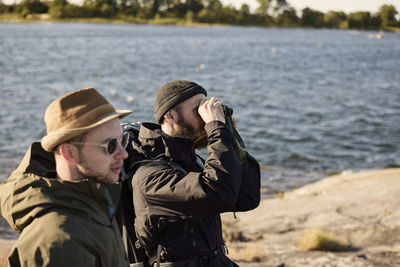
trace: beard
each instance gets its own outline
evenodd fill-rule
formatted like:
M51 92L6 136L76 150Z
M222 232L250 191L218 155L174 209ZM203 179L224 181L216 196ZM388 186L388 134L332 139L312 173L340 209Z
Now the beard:
M174 136L178 137L185 138L192 140L194 143L192 148L199 149L207 147L208 142L207 135L204 128L205 124L204 121L202 124L199 129L200 130L195 131L197 130L189 123L185 121L184 120L182 116L180 115L177 122L177 126L175 130Z
M79 159L79 164L77 165L79 173L86 179L91 179L101 184L112 184L117 182L114 177L109 177L109 176L106 171L103 173L92 166L88 163L88 161L82 153L80 153Z
M103 183L103 181L104 177L98 174L96 174L90 169L85 166L85 164L80 163L78 166L78 170L81 175L86 179L89 179L94 180L99 183Z

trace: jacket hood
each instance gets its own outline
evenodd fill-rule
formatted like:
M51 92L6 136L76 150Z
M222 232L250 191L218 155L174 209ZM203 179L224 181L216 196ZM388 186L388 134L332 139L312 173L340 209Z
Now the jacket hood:
M110 225L118 203L120 188L119 184L108 185L102 184L98 188L95 181L91 179L86 179L76 182L61 181L56 179L56 173L55 162L53 153L45 152L39 143L33 143L29 148L19 166L10 176L5 182L0 185L0 213L8 222L15 231L20 232L33 221L43 215L50 211L68 209L68 211L83 216L89 217L96 222L106 225ZM99 202L104 204L103 212L99 211Z

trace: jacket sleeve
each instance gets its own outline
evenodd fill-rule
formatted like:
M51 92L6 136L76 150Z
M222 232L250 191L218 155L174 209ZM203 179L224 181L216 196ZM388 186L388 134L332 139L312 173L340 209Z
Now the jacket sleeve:
M241 185L238 197L233 211L246 211L254 209L259 205L260 201L260 187L261 181L260 166L256 159L247 153L246 154L246 159L242 165L242 174Z
M231 134L224 124L218 121L214 121L207 124L205 127L208 137L208 157L204 165L204 170L201 172L184 172L165 163L154 161L139 168L133 177L132 183L135 206L138 200L144 202L151 207L153 214L169 216L184 215L209 215L232 210L237 201L241 183L242 169L238 159L235 154L233 146L233 139Z

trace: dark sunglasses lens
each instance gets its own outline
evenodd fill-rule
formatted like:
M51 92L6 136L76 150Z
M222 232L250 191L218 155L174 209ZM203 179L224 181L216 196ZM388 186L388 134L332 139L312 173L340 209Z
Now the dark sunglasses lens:
M124 133L122 137L121 142L122 147L126 148L128 144L129 140L129 133L125 132L127 133Z
M118 144L118 140L115 138L114 138L110 140L109 141L107 145L107 153L111 155L112 154L116 151Z

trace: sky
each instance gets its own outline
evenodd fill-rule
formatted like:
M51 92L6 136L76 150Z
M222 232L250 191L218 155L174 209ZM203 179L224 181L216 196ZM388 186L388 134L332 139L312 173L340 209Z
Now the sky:
M347 13L358 11L368 11L372 13L378 12L380 7L385 4L389 4L394 5L397 11L400 12L400 0L285 0L298 11L300 11L306 7L326 13L328 11L343 11ZM220 0L224 5L231 4L237 8L239 8L243 3L247 3L250 7L251 10L255 10L258 6L257 0Z

